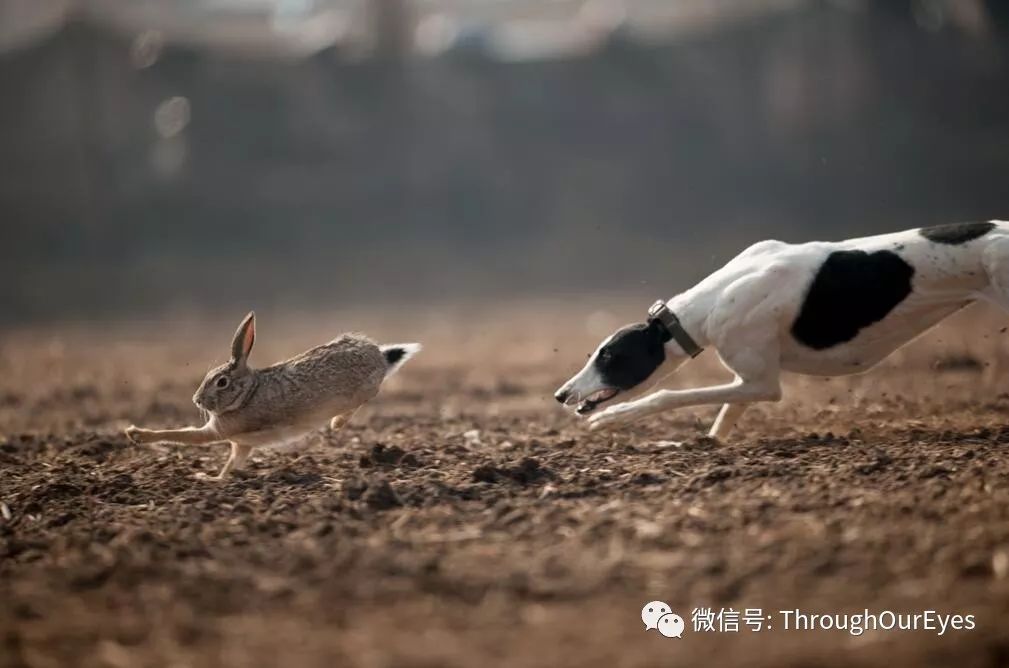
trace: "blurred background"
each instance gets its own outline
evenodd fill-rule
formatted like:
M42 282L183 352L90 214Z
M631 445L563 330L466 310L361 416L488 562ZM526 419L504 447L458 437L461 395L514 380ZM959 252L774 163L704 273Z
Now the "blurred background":
M755 239L839 238L956 220L1009 217L1009 3L992 0L0 0L0 324L141 317L168 310L243 312L252 307L335 310L352 306L536 297L549 299L603 292L635 295L642 305L685 288Z

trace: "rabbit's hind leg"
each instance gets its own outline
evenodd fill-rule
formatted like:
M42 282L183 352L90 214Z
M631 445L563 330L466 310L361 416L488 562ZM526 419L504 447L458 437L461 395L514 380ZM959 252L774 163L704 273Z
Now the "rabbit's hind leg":
M337 434L347 425L357 412L358 408L356 408L344 414L337 415L330 420L330 429Z
M204 473L197 473L196 477L203 480L218 481L223 481L232 470L239 470L243 468L254 446L239 443L231 441L231 452L228 459L219 474L215 476L210 476Z

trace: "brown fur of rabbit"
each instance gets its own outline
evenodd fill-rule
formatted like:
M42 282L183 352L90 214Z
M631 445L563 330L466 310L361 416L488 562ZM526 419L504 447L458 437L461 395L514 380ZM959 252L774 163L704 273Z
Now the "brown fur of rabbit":
M329 423L335 428L342 427L353 412L377 394L383 381L420 350L420 344L399 344L380 346L362 335L347 334L269 367L254 369L247 364L255 339L255 315L251 312L240 325L233 338L230 361L209 371L192 399L208 417L206 425L173 430L148 430L130 427L125 432L134 443L172 442L195 444L228 441L232 444L231 456L216 479L223 478L230 470L241 467L254 447L289 443Z

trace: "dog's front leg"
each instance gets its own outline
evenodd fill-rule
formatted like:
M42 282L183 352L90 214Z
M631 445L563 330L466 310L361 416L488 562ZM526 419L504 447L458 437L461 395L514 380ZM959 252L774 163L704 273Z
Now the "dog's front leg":
M781 394L779 383L755 382L739 379L734 383L691 390L661 390L637 400L616 405L589 417L588 421L590 428L594 430L619 426L659 412L691 406L724 403L736 404L758 401L773 401L779 399Z
M723 291L708 318L708 336L725 366L735 374L735 380L727 384L689 390L661 390L637 400L615 405L590 417L588 421L592 429L611 428L663 411L691 406L714 404L742 404L760 401L775 401L781 398L779 337L781 329L780 315L784 298L787 305L787 295L779 289L789 276L778 267L770 266L760 272L740 278Z
M669 410L693 406L723 403L737 405L759 401L777 401L781 395L780 385L748 382L743 380L739 380L733 383L691 390L663 390L634 401L616 405L590 417L587 421L593 430L620 426L650 415Z

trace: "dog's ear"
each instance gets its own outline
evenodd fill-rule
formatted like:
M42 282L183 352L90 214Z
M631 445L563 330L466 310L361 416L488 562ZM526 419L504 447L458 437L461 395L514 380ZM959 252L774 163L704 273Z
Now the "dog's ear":
M250 312L239 326L233 339L231 355L234 362L239 366L244 366L246 363L255 341L255 316L254 312Z

